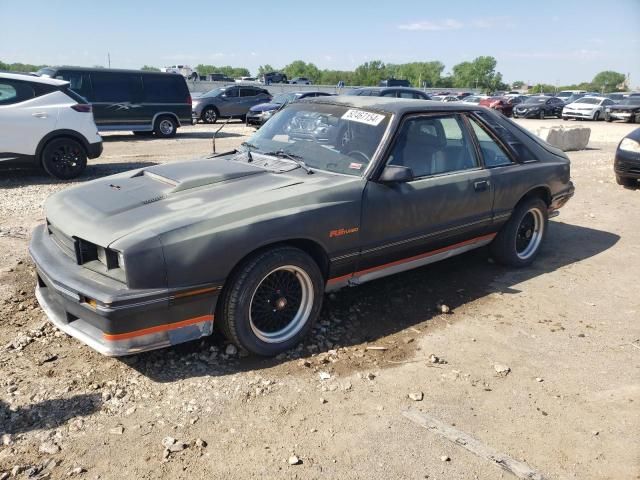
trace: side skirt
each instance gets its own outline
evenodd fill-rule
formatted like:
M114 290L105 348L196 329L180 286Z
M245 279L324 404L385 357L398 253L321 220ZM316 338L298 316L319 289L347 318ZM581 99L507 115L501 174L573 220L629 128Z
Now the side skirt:
M333 291L348 286L355 286L373 280L423 266L443 260L454 256L486 245L490 243L496 235L496 233L485 235L428 252L418 255L356 272L355 273L329 279L326 286L326 291Z

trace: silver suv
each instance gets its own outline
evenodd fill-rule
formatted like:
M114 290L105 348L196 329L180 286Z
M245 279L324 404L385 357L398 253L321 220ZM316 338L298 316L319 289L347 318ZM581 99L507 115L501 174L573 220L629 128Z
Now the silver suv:
M270 93L265 89L258 87L246 85L235 85L215 89L193 98L192 102L193 116L195 121L201 120L205 123L214 123L220 118L239 118L244 121L250 108L256 105L270 101L271 97Z

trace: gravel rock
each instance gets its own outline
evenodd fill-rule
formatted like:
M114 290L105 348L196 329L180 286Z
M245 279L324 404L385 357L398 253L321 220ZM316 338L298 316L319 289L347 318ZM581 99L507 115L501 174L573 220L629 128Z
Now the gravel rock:
M162 440L162 444L168 452L178 452L183 450L187 448L188 446L186 443L179 441L172 437L166 437Z
M61 450L59 446L56 444L50 441L41 444L38 451L41 453L48 454L52 455L57 453Z
M13 438L11 434L3 434L0 438L0 445L7 446L12 444L13 442Z
M208 444L207 443L206 441L200 438L198 438L194 441L194 445L199 448L206 448Z
M176 443L177 440L175 438L171 437L164 437L162 440L162 445L166 448L168 449L171 446Z
M320 380L327 380L331 378L331 375L327 372L322 371L324 372L319 372L319 376Z
M424 397L424 396L423 392L413 392L408 394L408 398L414 401L422 401Z
M67 474L67 476L71 477L72 476L79 475L87 471L85 468L79 466L70 470Z
M446 456L444 455L440 457L441 461L444 462L449 462L451 460L449 456Z
M444 314L448 314L452 311L451 310L449 306L445 304L442 304L438 306L439 311Z
M4 480L8 479L11 475L11 473L6 471L1 473L0 474L0 480Z
M229 356L235 356L238 352L238 350L236 346L232 344L229 344L225 349L225 354Z
M289 457L288 461L289 465L298 465L302 463L299 457L295 455L293 455Z
M120 426L116 426L118 427L111 428L109 431L110 434L115 435L122 435L124 432L124 427Z
M508 375L511 371L510 367L506 365L502 364L494 364L494 369L498 375L503 376L504 376Z

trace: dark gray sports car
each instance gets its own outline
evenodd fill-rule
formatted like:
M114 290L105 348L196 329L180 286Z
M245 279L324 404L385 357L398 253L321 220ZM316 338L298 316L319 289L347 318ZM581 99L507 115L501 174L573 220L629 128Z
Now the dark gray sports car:
M106 355L123 355L177 344L211 334L215 323L231 341L257 355L274 355L295 345L310 329L321 308L323 293L427 264L488 244L495 259L520 268L533 262L548 229L548 220L573 194L568 156L493 111L473 105L352 96L319 98L290 104L237 150L207 158L140 169L93 181L52 195L45 204L46 224L36 228L29 248L38 273L37 298L54 324Z

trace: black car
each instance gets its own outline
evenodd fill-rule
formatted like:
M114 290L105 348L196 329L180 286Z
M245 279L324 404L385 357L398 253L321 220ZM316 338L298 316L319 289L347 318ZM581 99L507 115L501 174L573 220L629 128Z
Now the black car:
M287 77L284 73L278 72L270 72L263 74L260 78L260 82L266 85L270 85L274 83L288 83Z
M610 122L614 120L623 120L630 123L640 122L640 96L629 96L616 104L606 107L605 112L605 121Z
M227 82L231 82L231 83L235 82L235 80L221 73L211 73L206 76L206 80L210 81Z
M640 179L640 128L633 131L623 138L617 148L614 163L614 168L617 184L625 186L637 186Z
M431 97L423 91L413 88L403 87L363 87L354 89L345 94L349 96L369 96L380 97L403 98L429 100Z
M250 108L246 116L246 120L247 124L257 125L261 125L274 115L275 113L288 104L294 101L306 98L311 98L321 96L329 96L333 94L319 91L306 91L304 92L294 92L278 94L268 103L261 103Z
M321 310L325 292L355 285L422 266L487 245L497 261L516 267L528 267L539 254L550 226L548 219L574 195L568 156L498 113L472 105L386 98L333 96L307 99L289 104L235 151L200 159L151 166L106 177L55 193L44 203L45 222L34 231L29 248L37 273L36 295L46 314L60 329L108 355L124 355L177 344L211 334L215 324L228 339L255 355L276 355L295 346L310 331Z
M562 118L562 110L565 104L559 97L537 96L532 96L534 97L529 97L523 102L517 105L513 110L513 116L516 118L538 118L543 119L549 116L554 116L558 118Z
M405 79L401 79L389 78L390 79L385 79L380 81L379 84L380 87L410 87L411 85L409 81Z
M180 126L192 124L191 112L192 106L191 96L184 77L178 74L130 70L66 67L46 67L38 71L39 76L61 79L68 81L72 90L86 99L92 106L94 118L99 131L112 131L131 130L135 134L143 135L154 133L160 137L173 137Z

